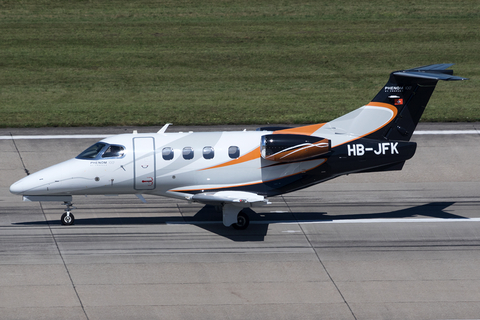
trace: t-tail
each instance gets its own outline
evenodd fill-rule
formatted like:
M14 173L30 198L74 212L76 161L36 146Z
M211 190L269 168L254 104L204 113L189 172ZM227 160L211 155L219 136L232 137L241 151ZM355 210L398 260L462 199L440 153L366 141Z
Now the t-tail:
M468 80L454 75L452 70L445 70L453 64L436 64L411 69L392 72L388 81L371 102L353 111L320 126L313 134L315 137L328 139L332 152L328 162L335 174L345 174L345 166L352 172L399 170L403 167L404 162L414 156L416 148L416 142L410 142L412 135L439 80ZM348 165L335 166L335 162L330 160L335 154L344 164L349 161ZM278 133L290 133L288 129ZM308 127L303 130L307 131Z
M384 104L393 107L396 112L395 118L385 126L366 136L364 138L404 141L409 141L418 123L439 80L449 81L456 80L468 80L465 78L453 76L453 70L445 70L454 64L436 64L405 70L392 72L387 83L371 102L371 105L379 104Z

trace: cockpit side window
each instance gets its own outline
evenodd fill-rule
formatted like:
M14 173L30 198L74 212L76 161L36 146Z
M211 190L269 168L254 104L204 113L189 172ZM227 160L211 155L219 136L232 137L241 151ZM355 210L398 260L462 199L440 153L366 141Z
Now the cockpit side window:
M98 157L101 152L107 145L107 144L100 142L97 143L91 146L81 153L75 158L79 159L94 159Z
M102 156L102 158L120 158L124 156L124 152L125 148L123 146L115 145L109 145L107 149L105 151Z

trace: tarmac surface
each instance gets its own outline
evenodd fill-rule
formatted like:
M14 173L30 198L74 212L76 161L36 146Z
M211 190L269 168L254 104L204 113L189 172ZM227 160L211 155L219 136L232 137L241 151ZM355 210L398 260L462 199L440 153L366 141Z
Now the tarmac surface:
M132 128L84 128L0 129L0 319L479 319L480 312L480 123L460 124L420 124L416 131L445 130L468 130L469 134L415 134L412 139L418 143L416 155L405 164L403 171L349 175L304 190L269 199L273 204L250 211L251 225L247 230L239 231L222 226L220 214L210 207L159 197L146 197L148 203L144 204L134 196L106 197L102 196L74 197L76 222L74 226L61 226L59 220L64 207L56 202L22 202L21 197L10 194L8 187L25 175L75 156L100 138L75 138L33 139L32 135L98 135L131 132ZM186 128L170 127L169 131L201 131L202 127ZM160 128L138 128L140 132L156 131ZM215 127L219 131L233 128Z

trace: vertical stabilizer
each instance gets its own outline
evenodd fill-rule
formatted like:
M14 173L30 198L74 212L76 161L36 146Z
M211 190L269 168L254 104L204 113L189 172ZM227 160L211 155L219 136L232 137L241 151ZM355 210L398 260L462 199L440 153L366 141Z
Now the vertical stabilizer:
M451 81L452 80L468 80L465 78L453 76L453 70L445 70L454 64L436 64L400 71L392 72L387 83L372 101L372 104L378 103L387 104L393 106L397 111L396 117L386 126L368 135L368 138L408 141L411 137L439 80Z

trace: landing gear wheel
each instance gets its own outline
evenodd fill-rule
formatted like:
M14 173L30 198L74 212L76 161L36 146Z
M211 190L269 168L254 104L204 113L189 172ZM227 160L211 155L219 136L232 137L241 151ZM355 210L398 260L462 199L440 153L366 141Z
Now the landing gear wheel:
M232 225L233 228L237 230L245 230L249 225L249 219L248 215L241 211L238 215L237 218L237 223L233 224Z
M66 201L62 204L66 206L66 209L64 209L65 213L61 215L61 224L64 225L73 225L75 220L74 216L73 215L71 212L74 208L75 210L77 208L72 205L71 201Z
M74 215L72 213L66 212L64 213L63 213L61 217L61 221L62 225L73 225L75 220Z

